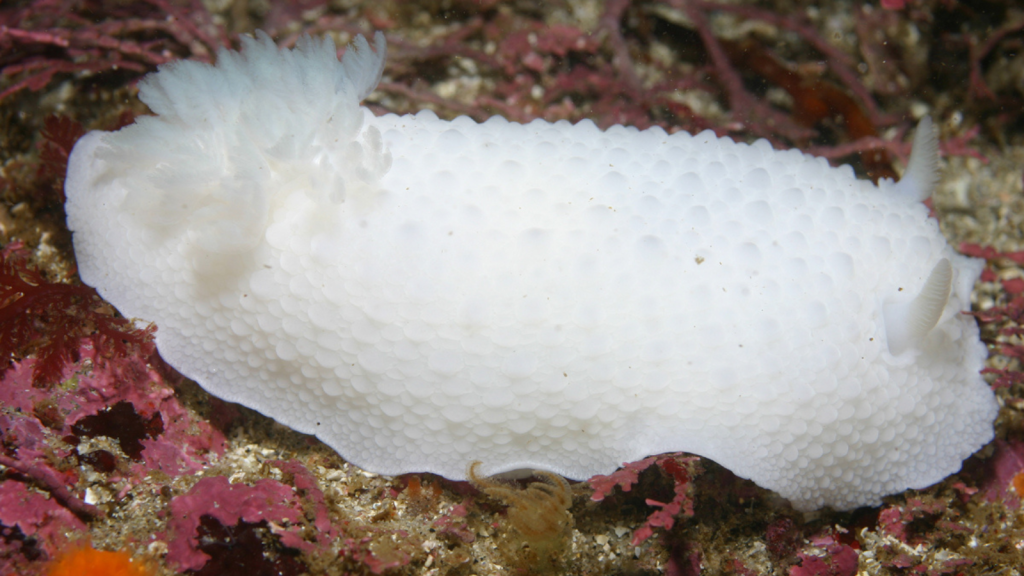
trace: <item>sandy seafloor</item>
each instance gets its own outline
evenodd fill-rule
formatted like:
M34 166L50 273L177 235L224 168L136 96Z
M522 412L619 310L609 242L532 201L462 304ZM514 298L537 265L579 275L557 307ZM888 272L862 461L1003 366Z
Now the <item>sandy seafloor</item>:
M327 447L251 411L212 399L198 386L145 358L93 362L86 350L59 382L30 387L31 349L5 376L2 415L19 427L2 430L4 455L58 471L72 494L103 513L71 515L35 474L0 464L0 503L0 575L42 573L50 559L87 538L97 548L129 551L159 574L180 574L184 559L203 574L602 574L1024 574L1024 511L1011 479L1024 468L1024 383L998 389L997 441L967 462L964 471L927 490L892 495L881 508L805 514L706 460L696 465L691 495L695 512L634 546L634 533L655 509L645 501L672 499L672 480L655 467L641 474L638 486L595 503L588 483L572 485L571 527L546 563L537 561L510 523L505 504L466 485L430 476L381 477L353 467ZM845 1L818 6L781 1L752 4L783 19L800 15L821 38L849 56L883 113L906 119L879 130L889 140L925 112L937 118L944 141L981 129L967 144L979 154L947 156L933 206L944 232L955 247L965 242L1007 253L1024 250L1024 143L1020 102L1024 101L1023 35L1010 32L980 64L995 98L985 99L968 89L969 45L982 43L996 29L1024 18L1010 3L913 2L897 11ZM280 37L313 27L344 23L348 31L385 27L393 49L382 87L367 100L378 111L410 112L428 106L447 118L464 111L578 119L591 114L604 126L636 112L601 103L598 88L555 103L544 101L559 71L581 66L607 79L613 58L608 30L600 26L604 3L594 0L551 2L444 1L364 3L342 0L287 9L273 3L208 0L209 22L237 32L273 23ZM36 92L25 90L0 102L4 188L0 209L0 245L23 241L34 265L55 282L75 282L73 254L58 208L32 197L40 127L48 114L69 115L90 128L108 126L123 110L146 111L135 98L134 74L62 74ZM672 72L698 74L699 82L672 97L740 140L753 140L729 111L728 99L701 68L708 61L696 32L680 16L680 3L636 2L626 10L621 29L642 90L650 89ZM722 38L753 38L802 72L830 74L801 39L772 22L715 15L711 27ZM162 413L163 431L143 433L144 450L135 458L113 432L67 436L88 410L101 412L123 400L132 403L140 420ZM991 277L976 286L974 305L980 311L1007 304L1024 272L1012 259L990 260ZM503 68L445 54L424 55L450 35L473 25L459 45L502 61L508 37L526 31L526 57ZM1000 354L1003 345L1021 345L1020 336L998 335L1006 320L985 326L994 368L1020 371L1020 358ZM761 85L746 75L751 92L785 112L792 103L780 89ZM212 506L228 510L199 537L181 531ZM542 44L555 29L583 39L564 55ZM76 387L90 381L107 395L84 409ZM189 464L171 473L162 468L172 445L180 446ZM204 567L197 549L229 559ZM2 44L5 65L17 59L17 45ZM670 125L679 117L652 112L647 120ZM86 456L103 452L113 456L112 466ZM843 143L835 133L810 145Z

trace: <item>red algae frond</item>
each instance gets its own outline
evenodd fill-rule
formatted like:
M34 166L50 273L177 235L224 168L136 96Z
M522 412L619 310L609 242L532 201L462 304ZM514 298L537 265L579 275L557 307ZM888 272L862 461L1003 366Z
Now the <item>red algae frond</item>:
M96 550L89 546L72 550L61 556L49 568L46 576L149 576L153 573L142 563L133 561L129 553L122 551L115 552Z
M23 358L35 355L34 383L40 387L52 385L59 381L66 367L79 360L78 349L83 338L90 340L94 348L115 357L147 356L153 351L152 328L136 329L129 320L115 316L93 288L81 285L49 282L41 273L27 265L28 251L21 242L13 242L0 249L0 351L0 377Z
M634 532L632 544L637 547L653 534L655 528L673 529L676 516L689 517L694 515L692 494L692 479L701 472L697 458L678 455L652 456L636 462L624 464L623 468L610 475L597 475L587 481L593 489L591 500L598 502L603 501L618 486L625 492L629 492L639 480L639 474L655 464L673 480L674 497L668 504L647 498L646 503L659 509L650 514L644 524Z

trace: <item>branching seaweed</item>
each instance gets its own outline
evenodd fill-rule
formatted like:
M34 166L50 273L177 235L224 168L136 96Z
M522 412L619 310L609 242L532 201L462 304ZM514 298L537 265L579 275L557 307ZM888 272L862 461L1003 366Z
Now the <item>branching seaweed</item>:
M38 386L46 386L58 381L66 365L77 360L80 339L89 339L95 349L120 357L138 354L150 355L153 351L152 328L135 329L130 321L116 315L111 307L102 300L93 288L82 285L53 283L48 281L38 272L29 268L26 263L27 255L22 243L12 243L0 250L0 351L0 376L16 362L32 355L37 359L34 368L34 383Z
M182 56L209 60L214 50L226 44L224 35L205 18L209 13L199 7L199 1L150 0L143 2L125 3L105 1L85 3L69 0L55 0L44 6L23 5L0 9L0 75L13 80L0 86L0 101L23 90L40 91L60 76L75 73L95 73L125 70L137 74L151 71L158 65Z

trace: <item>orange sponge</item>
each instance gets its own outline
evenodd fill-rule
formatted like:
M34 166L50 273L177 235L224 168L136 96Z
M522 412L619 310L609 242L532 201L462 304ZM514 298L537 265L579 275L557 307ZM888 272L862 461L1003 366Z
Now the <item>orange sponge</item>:
M114 552L96 550L89 546L75 549L61 556L49 569L47 576L150 576L151 572L146 566L138 562L132 562L130 554L122 551Z

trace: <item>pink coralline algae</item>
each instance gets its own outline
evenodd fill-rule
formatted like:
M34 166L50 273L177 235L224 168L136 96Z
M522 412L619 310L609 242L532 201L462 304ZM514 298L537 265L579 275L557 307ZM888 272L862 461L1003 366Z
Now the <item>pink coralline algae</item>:
M131 460L124 463L134 477L141 478L152 471L158 470L172 477L197 471L206 465L211 455L224 453L224 436L206 422L194 419L182 405L160 372L141 358L126 358L111 361L99 356L91 345L84 343L78 352L82 360L76 369L65 370L65 383L52 389L34 387L32 377L35 360L20 362L0 380L0 404L20 410L22 415L9 416L16 421L29 420L45 427L49 433L68 440L83 436L102 435L116 438L123 434L121 449ZM14 449L19 460L41 462L44 446L35 446L46 436L27 434L15 437L5 434L4 443ZM140 421L139 435L130 436L124 420L104 421L126 413L137 415Z
M941 529L942 533L956 533L958 526L947 520L942 519L943 514L947 509L947 504L940 500L923 500L919 498L909 498L904 505L896 505L887 507L879 513L878 524L879 529L882 533L897 539L904 543L915 544L930 541L935 536L928 531L937 531Z
M904 8L906 4L906 0L881 0L881 6L886 9L891 10L899 10Z
M1024 358L1024 347L1011 343L1011 338L1024 335L1024 280L1017 278L1001 278L995 269L1001 265L1012 266L1024 266L1024 251L1000 252L991 247L968 243L962 243L959 247L959 251L966 255L987 260L989 265L982 273L980 281L990 283L999 283L1004 293L1004 299L996 305L983 310L971 312L981 325L993 325L999 329L998 349L1001 354L1018 359ZM1007 387L1018 380L997 382L996 387ZM1004 372L990 371L982 373L999 373L1004 376L1009 376Z
M476 541L476 533L468 525L465 519L468 513L466 502L452 507L451 511L434 521L433 526L439 535L455 539L469 545ZM465 501L471 503L472 499L470 498Z
M961 573L962 567L974 565L977 560L959 555L947 555L936 551L938 543L963 538L978 538L978 534L972 526L971 509L960 506L956 502L966 503L977 490L960 483L953 483L952 492L943 497L935 497L928 495L907 498L904 503L887 506L878 515L878 531L887 538L875 551L876 557L882 566L900 570L910 569L910 573L933 575ZM987 525L981 534L988 531Z
M123 495L157 471L170 478L199 471L224 451L225 437L216 429L195 417L183 407L160 370L139 357L105 357L95 349L92 339L82 338L75 350L78 362L63 369L57 382L40 384L34 376L37 358L13 363L0 380L0 462L16 480L5 481L0 509L0 531L5 552L0 557L19 571L33 561L53 558L63 545L55 535L87 531L83 520L105 516L108 505L85 497L90 484L88 468L105 475L105 483ZM111 439L110 449L87 449L81 439L102 436ZM132 420L141 425L136 428L117 426Z
M41 556L47 558L54 558L58 551L68 546L76 536L80 538L87 534L87 527L78 517L54 499L30 488L25 483L15 480L5 480L0 485L0 574L15 574L20 572L18 560L35 560Z
M639 474L655 463L658 457L649 457L638 461L624 464L622 468L609 475L599 475L587 480L594 492L590 499L597 502L602 501L613 492L615 487L619 486L623 492L630 492L633 486L638 482Z
M318 547L326 550L339 537L339 530L332 524L329 514L325 497L319 486L315 477L308 469L299 462L291 461L275 461L272 463L283 471L286 475L290 475L297 494L304 499L307 516L312 515L312 524L315 531L315 539ZM307 550L313 548L308 543L300 539L296 533L291 532L281 534L282 541L286 546Z
M251 486L244 484L231 484L227 478L218 476L200 479L188 493L175 497L169 504L169 531L168 562L182 570L198 570L208 562L209 556L198 549L200 543L197 532L203 516L209 516L225 527L233 527L241 522L254 523L263 521L294 524L302 518L302 510L293 488L272 479L261 479ZM287 532L290 528L280 528Z
M653 534L655 528L672 529L677 516L689 517L694 515L693 502L690 496L693 475L698 471L697 464L700 458L675 455L650 457L636 462L624 464L623 468L610 475L598 475L588 481L594 491L591 497L592 501L603 501L618 485L626 493L638 482L640 473L655 464L672 479L674 496L671 501L665 503L651 499L645 499L646 504L660 509L650 514L644 524L634 532L632 542L634 546L639 545Z
M851 547L836 541L833 537L825 535L814 538L810 543L823 552L810 553L802 552L798 553L799 564L791 567L788 576L854 576L858 570L858 552Z
M177 569L200 575L246 575L252 572L226 565L218 554L247 550L250 556L267 557L263 560L249 560L250 569L257 564L275 574L297 574L309 571L301 558L332 556L375 574L408 564L412 557L402 550L390 549L385 557L374 554L374 541L400 542L408 539L408 535L400 531L361 529L345 535L331 519L325 497L314 475L299 461L276 460L265 463L280 470L284 481L266 478L250 483L233 483L223 476L211 476L200 479L189 491L172 499L168 507L167 531L159 536L168 543L167 563Z
M1005 440L997 438L994 442L994 452L992 456L981 464L981 469L979 488L984 498L989 501L1006 500L1008 506L1015 507L1019 506L1024 499L1024 495L1017 492L1011 486L1018 474L1024 473L1024 441L1017 439Z

